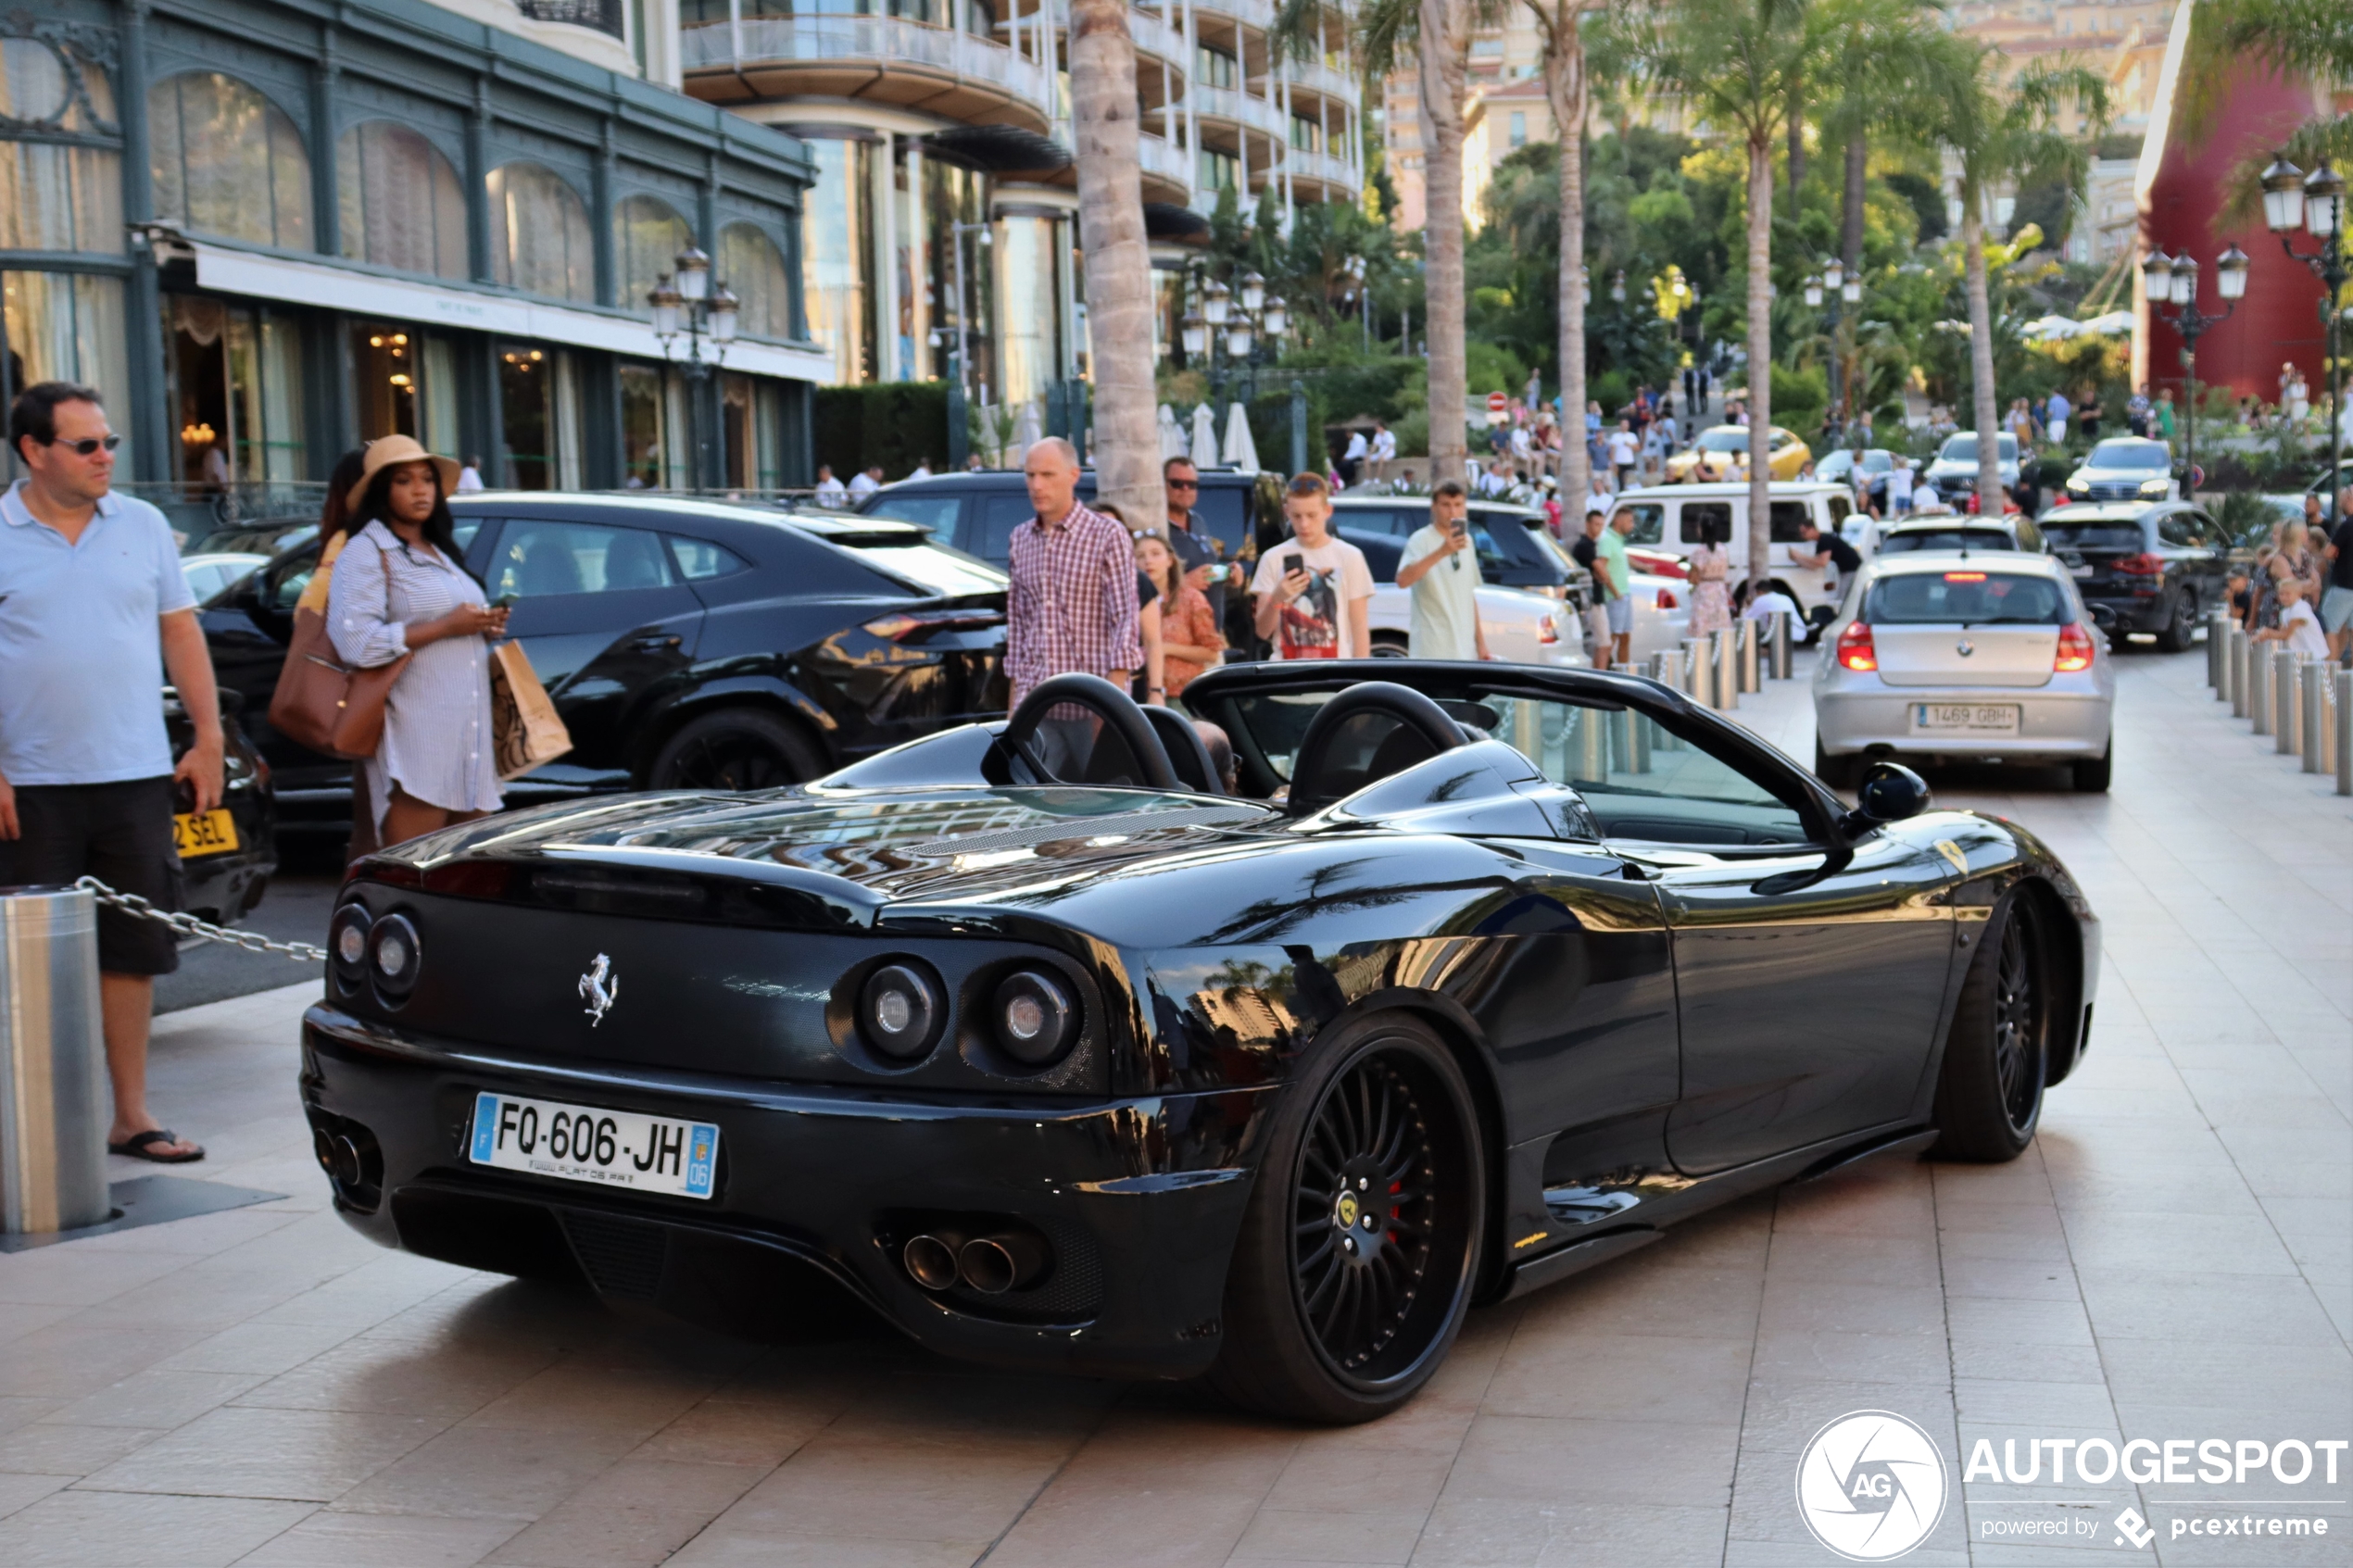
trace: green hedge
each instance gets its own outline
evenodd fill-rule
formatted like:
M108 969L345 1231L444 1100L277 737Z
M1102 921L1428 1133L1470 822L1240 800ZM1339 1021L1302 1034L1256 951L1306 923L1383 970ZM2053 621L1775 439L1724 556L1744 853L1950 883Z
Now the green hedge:
M850 474L879 462L887 480L901 479L925 458L936 470L944 469L948 459L948 384L944 382L875 383L816 388L814 395L814 462L831 466L837 477L846 481Z

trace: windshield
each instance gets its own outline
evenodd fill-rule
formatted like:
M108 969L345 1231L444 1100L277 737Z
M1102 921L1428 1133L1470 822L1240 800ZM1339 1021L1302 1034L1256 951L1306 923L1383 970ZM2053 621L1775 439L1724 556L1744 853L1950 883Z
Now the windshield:
M2054 549L2118 549L2138 551L2144 547L2144 532L2138 521L2110 519L2072 521L2056 518L2045 521L2041 526L2045 539Z
M1938 455L1940 460L1957 461L1975 461L1978 457L1977 436L1972 433L1957 433L1947 439ZM1999 461L2015 461L2019 453L2014 434L2004 433L1998 437Z
M1936 529L1932 530L1901 530L1886 534L1881 546L1881 553L1971 550L2010 550L2016 547L2007 533L1991 529Z
M2010 623L2062 626L2076 620L2065 589L2047 576L1957 570L1952 571L1910 573L1882 578L1872 587L1863 619L1872 625Z
M2085 467L2160 470L2170 467L2170 449L2161 443L2132 439L2103 441L2095 446L2085 460Z
M1711 452L1731 452L1748 450L1750 444L1750 433L1746 428L1724 427L1710 430L1703 434L1698 444L1702 450Z
M927 539L862 542L844 546L863 562L928 593L948 596L1000 595L1007 591L1009 580L1005 574L985 561Z

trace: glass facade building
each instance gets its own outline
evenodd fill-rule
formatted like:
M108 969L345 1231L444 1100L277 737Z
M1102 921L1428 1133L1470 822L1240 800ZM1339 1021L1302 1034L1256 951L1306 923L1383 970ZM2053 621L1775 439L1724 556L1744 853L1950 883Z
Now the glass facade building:
M800 211L817 172L801 140L419 0L346 0L331 13L278 0L59 0L40 11L0 14L0 396L39 379L72 379L98 387L125 442L120 475L187 512L283 509L353 445L398 432L452 458L479 457L492 486L777 488L809 482L809 387L836 378L834 350L811 340ZM742 299L737 337L711 374L686 374L685 342L656 339L646 296L690 245L714 257L713 277Z

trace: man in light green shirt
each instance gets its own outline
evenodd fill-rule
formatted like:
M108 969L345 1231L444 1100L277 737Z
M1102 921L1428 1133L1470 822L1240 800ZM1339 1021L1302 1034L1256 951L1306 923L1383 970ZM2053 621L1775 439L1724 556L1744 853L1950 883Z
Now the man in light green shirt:
M1637 522L1632 508L1620 506L1596 542L1596 575L1602 582L1611 646L1606 652L1597 649L1597 666L1604 668L1629 663L1632 621L1631 576L1625 543Z
M1412 592L1409 652L1412 658L1452 660L1491 659L1479 620L1476 591L1483 583L1466 522L1466 490L1460 481L1446 480L1432 490L1429 523L1408 537L1395 581Z

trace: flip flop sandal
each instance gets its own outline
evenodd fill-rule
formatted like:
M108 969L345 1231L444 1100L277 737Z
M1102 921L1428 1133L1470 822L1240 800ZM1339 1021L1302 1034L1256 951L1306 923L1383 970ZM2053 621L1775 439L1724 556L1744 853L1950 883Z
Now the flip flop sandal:
M158 1153L148 1152L157 1145L170 1145L180 1141L175 1134L168 1129L150 1129L134 1135L120 1143L110 1143L107 1149L114 1154L165 1164L191 1162L205 1158L201 1147L189 1153Z

